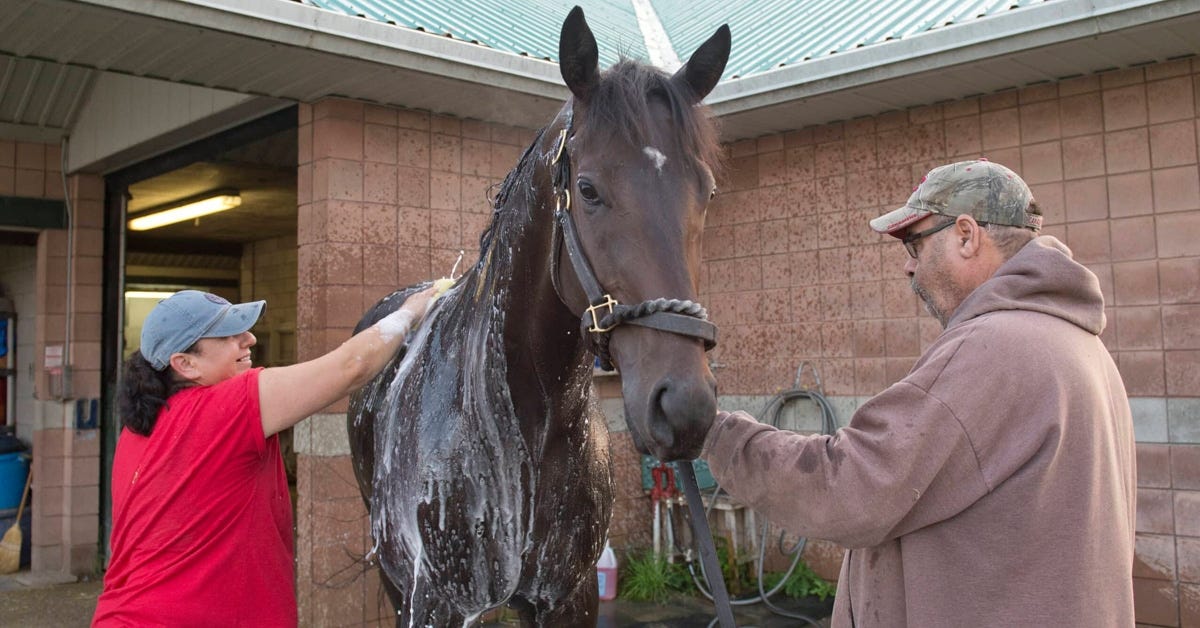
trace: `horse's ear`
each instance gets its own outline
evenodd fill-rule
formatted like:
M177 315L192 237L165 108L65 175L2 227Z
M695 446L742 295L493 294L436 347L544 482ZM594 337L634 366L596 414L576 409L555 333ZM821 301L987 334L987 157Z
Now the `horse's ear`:
M702 100L716 85L724 72L731 48L731 33L727 24L719 27L717 31L695 51L687 63L673 75L672 81L678 84L686 85L695 98L695 102Z
M598 52L596 41L586 22L582 8L576 5L564 21L560 37L559 54L560 71L566 84L579 101L586 102L592 91L599 82Z

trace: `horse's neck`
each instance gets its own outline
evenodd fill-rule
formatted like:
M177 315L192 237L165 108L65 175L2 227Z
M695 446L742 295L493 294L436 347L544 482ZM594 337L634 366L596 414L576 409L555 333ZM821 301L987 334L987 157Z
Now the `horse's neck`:
M503 294L503 342L507 376L516 410L523 416L554 416L566 413L581 413L587 398L576 391L585 385L591 370L587 360L588 354L579 333L579 319L563 305L552 283L550 260L553 248L553 217L543 198L537 199L533 208L505 208L502 212L516 212L509 218L522 224L509 226L508 233L517 235L509 239L495 239L483 254L487 267L481 264L481 270L498 294Z

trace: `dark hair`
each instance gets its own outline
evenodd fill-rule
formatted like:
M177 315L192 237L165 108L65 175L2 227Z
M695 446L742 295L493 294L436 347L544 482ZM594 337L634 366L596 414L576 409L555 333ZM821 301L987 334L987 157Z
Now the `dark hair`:
M187 382L180 381L175 378L173 369L169 366L161 371L156 370L137 350L125 362L123 379L118 395L118 407L124 426L139 435L150 436L159 414L171 395L188 386ZM193 347L189 347L185 352L192 352Z

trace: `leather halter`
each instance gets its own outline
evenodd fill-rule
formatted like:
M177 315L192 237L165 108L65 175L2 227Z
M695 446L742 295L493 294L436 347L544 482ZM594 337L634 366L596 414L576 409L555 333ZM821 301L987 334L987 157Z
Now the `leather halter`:
M558 262L564 243L571 264L590 304L581 315L581 333L591 340L594 352L600 359L600 366L605 370L613 370L608 344L610 331L621 324L626 323L700 339L708 352L717 344L717 326L707 320L707 311L698 304L689 300L659 299L648 300L633 306L621 304L602 288L584 253L571 210L571 165L566 146L573 127L572 111L568 108L565 123L560 132L551 165L554 169L552 181L555 204L555 232L551 263L552 283L561 301L566 304L560 285Z

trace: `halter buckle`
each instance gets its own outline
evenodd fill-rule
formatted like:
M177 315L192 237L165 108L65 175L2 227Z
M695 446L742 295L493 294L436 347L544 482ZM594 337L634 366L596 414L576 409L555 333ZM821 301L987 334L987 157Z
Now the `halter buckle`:
M560 193L555 195L556 208L555 209L556 214L562 211L570 211L571 202L570 199L570 190L566 188L563 188Z
M616 327L616 324L606 328L601 328L600 321L604 315L597 315L597 310L601 308L607 308L607 314L612 314L614 306L619 305L618 301L614 300L610 295L606 294L603 296L604 302L589 306L585 311L591 314L593 324L587 331L597 333L605 333Z

